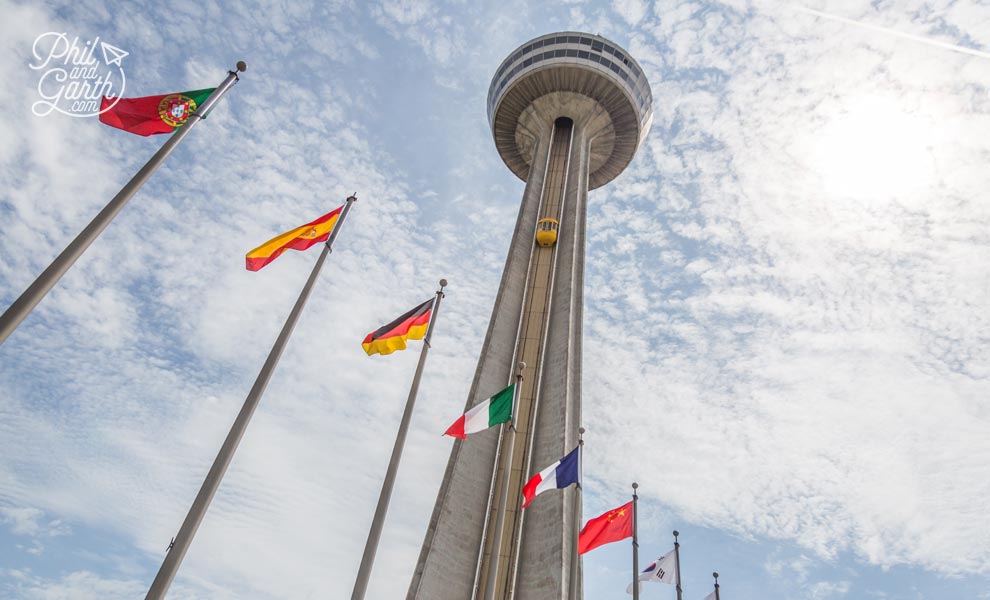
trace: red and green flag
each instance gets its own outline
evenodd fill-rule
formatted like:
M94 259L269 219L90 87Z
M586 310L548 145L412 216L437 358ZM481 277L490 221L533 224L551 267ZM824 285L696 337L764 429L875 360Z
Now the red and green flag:
M209 96L215 88L136 98L112 98L104 96L101 102L101 112L98 119L105 124L142 136L165 133L171 133L184 124L188 118Z
M444 434L465 440L467 434L480 432L491 427L511 420L514 394L514 383L485 401L475 406L455 421Z

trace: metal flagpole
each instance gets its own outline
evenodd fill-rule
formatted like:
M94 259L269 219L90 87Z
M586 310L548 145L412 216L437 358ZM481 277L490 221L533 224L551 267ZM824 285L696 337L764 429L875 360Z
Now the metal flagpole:
M675 562L677 582L676 584L677 600L682 600L681 574L680 571L679 546L678 538L679 532L676 530L672 531L675 538L674 548L675 550Z
M637 513L638 503L638 497L637 493L638 483L632 482L633 494L633 505L632 509L633 531L632 543L633 553L633 600L639 600L639 593L640 589L638 578L639 574L638 561L638 517Z
M366 544L359 570L352 593L352 600L362 600L366 592L377 549L402 453L421 378L424 365L431 345L430 341L439 310L441 300L444 296L443 290L447 283L447 279L440 279L440 288L437 292L429 325L424 339L424 343L399 428Z
M578 591L580 587L579 576L580 572L579 568L581 557L578 553L578 545L582 520L580 516L582 503L583 459L583 435L587 430L583 427L579 427L578 454L578 481L575 487L573 514L574 526L573 530L574 532L573 545L574 553L571 559L571 575L570 596L571 600L581 600Z
M216 492L250 420L264 392L289 338L304 307L327 256L332 252L332 246L356 197L352 195L348 199L311 273L270 352L257 378L231 428L206 478L174 540L174 545L168 553L146 596L146 600L159 600L164 598L183 558Z
M715 600L720 600L719 591L718 574L717 572L713 572L713 576L715 580L714 586L715 594Z
M238 79L237 72L244 72L247 67L245 62L238 60L235 71L228 71L228 75L195 112L191 114L183 125L178 128L149 160L86 227L0 317L0 346L109 224L137 191L150 177L198 122L203 119L226 92Z
M516 425L518 417L518 398L522 386L523 372L526 367L525 362L519 361L518 366L513 396L512 415L511 419L504 430L505 434L506 453L502 476L499 482L499 504L496 515L495 536L492 543L491 557L486 581L485 600L494 600L496 592L498 578L502 540L504 533L504 524L507 505L507 497L511 475L515 442Z

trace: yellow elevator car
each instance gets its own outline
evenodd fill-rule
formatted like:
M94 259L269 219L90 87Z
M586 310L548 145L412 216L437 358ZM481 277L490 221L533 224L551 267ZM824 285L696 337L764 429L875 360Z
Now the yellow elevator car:
M557 239L558 221L552 218L543 218L538 221L536 232L536 240L539 245L543 247L549 247L554 245Z

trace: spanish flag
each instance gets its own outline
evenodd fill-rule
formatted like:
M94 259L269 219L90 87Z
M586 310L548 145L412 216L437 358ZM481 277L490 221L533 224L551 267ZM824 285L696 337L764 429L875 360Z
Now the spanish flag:
M252 271L257 271L273 261L287 249L293 249L299 251L305 250L316 244L327 240L343 208L343 205L311 222L280 235L247 253L246 258L246 269Z
M405 350L407 339L418 340L425 336L431 317L434 299L430 299L386 325L367 335L362 344L363 348L369 356L377 353L384 355L390 354L397 350Z

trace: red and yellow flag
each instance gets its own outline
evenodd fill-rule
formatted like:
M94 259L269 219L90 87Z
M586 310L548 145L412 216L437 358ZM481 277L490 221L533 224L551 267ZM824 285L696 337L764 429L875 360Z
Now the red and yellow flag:
M390 354L395 351L406 349L406 341L410 339L415 340L421 339L425 336L429 323L435 299L430 299L386 325L367 335L362 344L363 348L369 356L377 353L384 355Z
M311 222L275 237L246 254L246 269L252 271L257 271L273 261L287 249L291 249L299 251L305 250L316 244L327 240L343 208L343 205Z
M578 553L583 554L602 545L627 538L633 536L633 527L632 516L633 506L631 502L611 510L595 518L589 520L579 534L578 547Z

